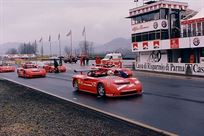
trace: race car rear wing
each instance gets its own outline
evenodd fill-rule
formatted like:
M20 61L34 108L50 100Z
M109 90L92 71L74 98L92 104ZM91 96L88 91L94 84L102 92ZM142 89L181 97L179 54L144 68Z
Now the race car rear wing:
M84 69L74 70L75 73L79 72L83 72L96 71L100 69L95 68L91 68L89 69Z

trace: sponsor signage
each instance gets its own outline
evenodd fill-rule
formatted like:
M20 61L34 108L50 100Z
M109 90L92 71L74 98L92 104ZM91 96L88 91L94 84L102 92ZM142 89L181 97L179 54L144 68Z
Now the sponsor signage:
M200 57L200 63L204 63L204 57Z
M143 50L148 50L148 42L143 42Z
M153 41L153 48L156 49L160 48L160 42L158 41Z
M170 39L170 47L171 49L175 49L179 48L179 39L177 38L175 39Z
M135 69L136 68L138 70L154 71L158 72L173 73L188 75L191 75L204 76L204 64L198 63L192 63L194 64L186 63L136 63Z
M157 21L153 20L155 21L146 22L138 24L132 25L132 33L139 33L152 31L162 29L168 29L168 24L167 22L169 21L165 20L155 20Z
M198 46L200 43L200 39L197 37L196 36L193 40L193 44L194 46Z
M138 43L134 42L132 45L132 50L134 51L138 50Z

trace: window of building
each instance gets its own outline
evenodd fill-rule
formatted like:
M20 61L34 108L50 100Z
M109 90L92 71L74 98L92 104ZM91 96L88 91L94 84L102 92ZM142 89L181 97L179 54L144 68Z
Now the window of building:
M148 33L144 33L143 35L142 33L142 41L148 41Z
M169 35L168 30L162 30L161 33L161 38L162 40L170 38L169 37Z
M161 36L161 30L160 30L156 32L156 39L160 39L161 38L160 34Z
M201 57L204 57L204 48L202 48L201 51Z
M161 9L160 12L160 18L163 19L168 19L168 9Z
M132 42L136 42L136 38L135 34L132 34Z
M196 36L196 23L195 23L193 24L192 25L192 36Z
M150 32L149 35L149 39L147 40L155 40L156 39L156 35L155 30L154 32Z
M197 36L201 36L201 23L197 23Z
M188 24L188 37L191 37L191 24Z
M144 22L148 22L149 20L149 16L150 15L146 14L142 16L142 20L143 24Z
M183 28L183 37L187 37L187 29L186 24Z
M139 35L136 35L136 40L137 42L141 42L142 41L142 37L141 34L137 34Z
M136 24L141 23L148 22L149 21L156 20L160 19L160 14L159 10L156 10L156 11L149 13L137 16L132 19L136 21L135 22Z
M204 22L202 22L202 35L204 35Z

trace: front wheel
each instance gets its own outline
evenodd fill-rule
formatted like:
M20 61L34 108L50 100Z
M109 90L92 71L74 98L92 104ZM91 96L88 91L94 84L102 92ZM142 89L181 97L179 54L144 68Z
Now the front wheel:
M104 97L105 95L105 88L103 84L101 83L99 83L97 87L97 92L100 97Z
M76 79L73 81L73 86L76 92L77 91L79 90L78 81Z

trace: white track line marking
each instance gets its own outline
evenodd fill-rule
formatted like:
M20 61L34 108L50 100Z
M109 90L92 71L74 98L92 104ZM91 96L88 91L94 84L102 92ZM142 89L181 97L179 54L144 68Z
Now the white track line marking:
M155 127L148 125L145 124L140 122L131 120L127 118L114 114L109 112L103 111L97 108L91 107L91 106L80 103L66 98L53 94L41 89L28 85L19 82L5 77L0 77L2 78L9 81L13 82L17 84L22 85L29 88L33 89L37 91L42 92L49 95L56 97L69 102L76 104L89 109L105 114L111 117L116 118L120 120L122 120L135 125L149 129L155 131L159 133L161 133L171 136L178 136L178 135L161 129L159 129Z

